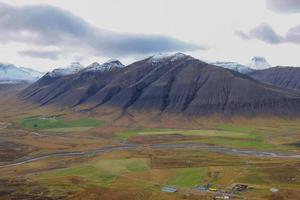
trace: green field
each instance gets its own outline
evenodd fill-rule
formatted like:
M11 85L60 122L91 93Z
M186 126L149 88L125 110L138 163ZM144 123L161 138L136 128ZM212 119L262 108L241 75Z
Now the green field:
M67 121L61 118L55 117L30 117L21 120L20 125L23 128L37 130L43 130L55 132L64 132L83 131L88 130L97 127L99 127L105 124L105 122L101 120L95 119L83 119Z
M196 186L201 185L204 178L206 177L207 173L207 169L205 168L182 168L178 169L175 169L171 171L174 173L174 177L173 175L168 182L169 186L170 185L181 187L192 187Z
M82 166L64 169L61 169L39 174L39 179L43 182L47 183L48 184L59 185L64 183L67 177L77 177L81 178L86 185L92 185L104 187L108 187L110 184L114 179L116 177L115 174L109 173L91 165L82 165Z
M257 136L255 134L243 132L226 131L220 130L187 130L167 129L134 129L132 130L127 131L120 133L118 133L117 136L122 139L127 139L134 136L156 135L164 135L177 134L191 136L215 137L217 137L236 138L247 139L255 139Z
M49 171L50 172L40 173L38 176L41 181L46 183L56 185L65 184L66 179L74 177L80 178L82 180L82 184L89 185L93 185L101 187L107 187L120 175L126 173L142 172L150 169L148 164L148 160L143 158L132 158L130 159L110 159L100 160L96 162L90 163L86 165L82 165L77 167L72 167L65 169L61 169Z
M231 147L247 148L262 149L260 150L267 149L272 149L285 150L289 148L284 145L272 144L267 142L263 134L255 133L253 128L241 127L237 127L229 125L220 125L220 129L212 130L189 130L167 129L135 129L129 130L122 132L116 134L118 138L123 140L127 140L134 137L139 137L155 135L173 135L194 136L198 136L202 143L213 144Z

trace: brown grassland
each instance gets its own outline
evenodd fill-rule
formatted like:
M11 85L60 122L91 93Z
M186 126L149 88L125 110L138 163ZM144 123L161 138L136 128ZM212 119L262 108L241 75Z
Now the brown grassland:
M163 115L153 112L120 111L114 108L107 108L91 112L84 112L53 107L40 107L36 105L24 102L12 95L7 95L0 99L0 199L72 199L76 200L87 199L115 200L119 199L138 200L151 200L212 199L217 196L223 196L220 192L196 190L196 186L204 185L209 183L218 190L230 192L234 184L246 184L251 188L244 191L230 194L232 199L267 200L300 200L300 155L300 129L300 119L285 119L273 117L236 117L226 118L217 116L201 117L189 117L170 114ZM172 186L179 190L175 193L165 193L160 190L165 186ZM270 188L277 188L278 192L271 192Z

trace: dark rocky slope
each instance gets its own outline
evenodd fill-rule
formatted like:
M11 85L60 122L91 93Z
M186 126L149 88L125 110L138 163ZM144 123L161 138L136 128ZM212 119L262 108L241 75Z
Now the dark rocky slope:
M300 114L300 96L293 91L280 89L257 81L245 75L205 63L191 57L180 54L162 58L156 58L152 57L132 64L124 68L111 71L101 72L82 72L77 74L55 78L51 77L45 76L22 92L21 94L24 99L33 101L41 105L52 105L73 107L87 105L91 110L102 106L113 106L122 109L153 110L163 112L180 113L200 115L217 114L232 115L236 114L255 115L259 114L266 115L272 114L279 115L296 115Z
M250 76L258 80L266 83L273 84L273 85L285 88L292 89L300 91L300 68L296 67L274 67L268 69L262 70L258 70L248 74L250 75Z

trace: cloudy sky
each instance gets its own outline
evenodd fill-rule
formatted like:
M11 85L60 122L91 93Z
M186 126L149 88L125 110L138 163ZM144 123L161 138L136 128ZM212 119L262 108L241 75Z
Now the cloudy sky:
M126 64L158 52L185 52L197 58L208 61L235 61L246 65L253 56L263 56L273 65L287 65L300 66L300 0L294 0L195 0L91 0L87 1L79 0L0 0L0 62L12 63L23 66L29 66L39 70L44 71L67 65L71 62L78 61L85 65L95 61L103 62L110 58L117 58Z

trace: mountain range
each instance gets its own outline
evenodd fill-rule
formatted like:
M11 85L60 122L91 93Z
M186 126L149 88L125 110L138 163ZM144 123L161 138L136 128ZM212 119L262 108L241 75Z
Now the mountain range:
M47 74L24 90L20 94L23 99L35 102L41 106L47 105L51 105L74 108L83 106L88 110L92 110L107 106L125 110L156 111L160 113L176 113L192 115L209 115L213 114L232 115L283 115L287 116L296 115L300 115L300 94L289 88L282 88L269 84L268 80L263 81L255 80L261 78L252 71L245 74L215 66L201 61L190 56L178 52L177 54L165 55L158 54L136 62L125 67L119 61L113 60L102 65L95 63L86 68L79 67L71 73L60 73L54 76L52 72ZM257 63L261 64L261 60Z
M37 80L43 76L44 74L44 73L34 70L30 68L20 67L18 67L12 64L0 63L0 83L15 83L24 81L27 82L33 82Z

